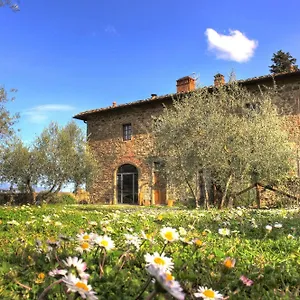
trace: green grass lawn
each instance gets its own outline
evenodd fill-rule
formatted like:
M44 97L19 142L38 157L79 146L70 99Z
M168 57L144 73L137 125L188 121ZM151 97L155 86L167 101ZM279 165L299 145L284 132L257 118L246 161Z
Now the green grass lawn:
M203 299L194 297L200 287L206 287L206 293L202 295L212 296L214 291L215 297L205 299L217 299L216 290L227 299L300 299L300 210L255 210L237 209L225 211L210 211L181 209L162 207L155 208L126 206L70 205L72 206L52 206L36 207L28 206L0 208L0 299L38 299L45 289L53 284L45 293L44 299L75 299L82 296L92 299L140 299L173 299L170 293L176 294L176 281L180 284L182 291L177 287L178 295L185 294L185 299ZM150 258L162 269L170 266L170 272L174 278L161 271L162 282L158 276L155 285L145 267ZM68 266L63 262L69 257L79 257L87 264L87 269L80 273L79 267ZM68 282L63 275L50 276L49 272L57 269L74 274ZM109 237L114 244L112 250L108 245ZM161 230L167 227L167 233L163 236ZM90 274L88 279L81 274ZM169 294L165 292L169 283Z

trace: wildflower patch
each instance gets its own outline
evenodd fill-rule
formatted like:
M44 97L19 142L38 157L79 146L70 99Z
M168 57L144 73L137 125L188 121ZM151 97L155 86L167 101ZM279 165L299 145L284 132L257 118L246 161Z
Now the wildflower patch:
M93 205L79 206L75 205L35 207L25 205L21 207L0 207L0 299L120 299L159 299L165 296L169 299L299 299L300 265L300 210L271 210L267 211L238 209L227 211L206 211L169 208L158 208L123 206L101 206Z

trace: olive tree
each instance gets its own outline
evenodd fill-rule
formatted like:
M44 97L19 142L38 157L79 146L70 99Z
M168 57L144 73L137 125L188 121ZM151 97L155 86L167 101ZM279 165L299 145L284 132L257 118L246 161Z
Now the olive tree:
M37 152L39 157L41 171L39 183L48 190L45 195L52 192L57 193L64 185L74 183L76 188L85 183L91 178L95 166L93 157L87 145L85 136L80 128L74 122L70 122L65 127L61 127L56 123L51 123L35 141L34 148Z
M66 126L62 127L56 123L52 123L46 128L43 131L30 146L26 146L21 140L15 139L3 152L1 159L3 163L0 170L0 178L1 182L9 182L18 186L19 190L33 194L35 185L43 188L44 192L40 194L40 198L44 200L53 193L58 193L66 184L74 184L76 188L86 183L92 176L95 164L93 157L89 149L82 131L74 122L70 122ZM31 200L34 201L34 196Z
M7 140L8 139L13 136L14 130L13 131L13 126L16 121L18 117L18 114L12 115L6 107L7 102L15 100L13 99L15 98L10 98L7 92L4 87L0 87L0 149ZM11 91L12 93L17 92L15 91L17 90L13 89Z
M209 206L209 190L213 186L218 193L214 193L212 203L220 207L224 206L225 200L238 191L246 184L253 183L260 181L270 183L280 179L291 169L292 151L287 134L283 127L283 120L272 103L272 99L276 94L271 90L255 94L251 93L239 85L234 83L218 88L202 88L180 99L175 99L172 106L166 107L162 115L154 120L154 133L157 155L163 156L165 164L165 170L169 185L178 186L187 185L198 206L201 193L205 208Z
M5 182L10 183L12 189L16 185L21 192L29 193L31 197L31 202L35 201L34 200L34 187L32 186L37 185L39 180L39 176L41 169L39 168L40 164L38 153L33 149L25 145L21 140L15 137L9 142L8 142L1 155L0 182Z

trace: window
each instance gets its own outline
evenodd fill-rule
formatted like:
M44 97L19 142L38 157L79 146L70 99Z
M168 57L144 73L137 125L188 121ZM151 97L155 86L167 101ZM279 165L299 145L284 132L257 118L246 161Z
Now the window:
M131 140L132 132L132 128L131 123L127 124L124 124L123 127L123 141L130 140Z

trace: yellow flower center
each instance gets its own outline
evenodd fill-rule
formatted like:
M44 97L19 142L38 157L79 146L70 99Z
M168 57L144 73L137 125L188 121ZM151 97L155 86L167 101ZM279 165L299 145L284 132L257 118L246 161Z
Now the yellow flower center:
M45 274L43 273L39 273L38 276L39 279L43 280L45 278Z
M165 233L165 238L169 241L173 240L173 232L169 231Z
M151 234L147 234L145 235L147 239L151 239Z
M229 259L226 259L224 262L224 266L227 268L233 268L234 262L233 264L233 260Z
M197 239L196 238L195 243L197 246L201 246L203 243L201 240Z
M82 282L78 281L75 285L76 287L82 289L86 291L88 291L88 288L86 284Z
M108 245L108 241L104 240L103 241L102 239L101 244L103 247L107 247Z
M214 291L210 290L206 290L203 292L203 296L204 295L209 298L214 298L215 296L215 295Z
M171 281L175 278L169 273L166 273L166 279L167 281Z
M165 265L165 261L161 258L160 257L156 257L155 259L154 257L154 262L159 265Z
M86 242L85 242L81 244L81 248L84 249L88 249L89 248L89 244Z
M157 218L158 220L162 220L163 218L162 214L161 216L160 214Z
M83 238L85 240L89 240L89 235L84 235Z

